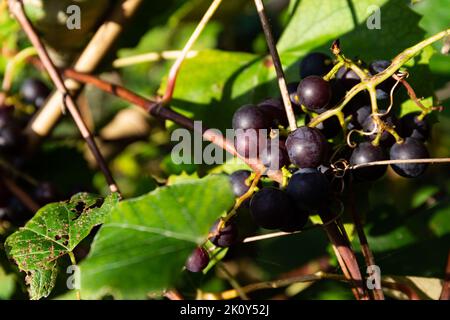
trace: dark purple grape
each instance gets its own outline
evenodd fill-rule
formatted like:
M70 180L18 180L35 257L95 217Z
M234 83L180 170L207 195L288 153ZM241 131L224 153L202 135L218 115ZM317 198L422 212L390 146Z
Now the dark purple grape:
M250 185L246 183L247 179L250 177L251 173L249 170L239 170L234 172L228 177L232 186L233 193L234 193L236 197L240 197L246 193L249 189Z
M17 150L23 142L23 138L21 130L15 123L10 123L0 128L0 151L9 152Z
M366 132L373 132L376 127L376 123L375 122L371 116L370 116L364 121L363 126L363 130ZM380 143L381 141L384 146L389 146L393 144L395 142L394 138L389 132L385 131L384 131L381 136ZM395 127L397 123L397 119L391 114L388 114L388 115L380 117L383 122L387 124L391 127ZM374 140L376 137L377 133L374 133L368 136L368 137L370 141ZM379 111L382 112L384 111Z
M346 90L342 83L339 80L335 79L331 79L329 83L330 83L332 95L331 94L331 99L329 103L330 106L333 107L337 105L345 96L346 92Z
M290 215L284 224L280 229L281 231L286 232L294 232L302 230L308 221L309 215L307 211L296 210L292 215Z
M421 112L414 112L404 115L400 120L400 126L401 136L405 138L408 137L414 138L420 141L426 141L429 137L430 131L430 127L428 123L425 119L421 120L417 119Z
M265 129L258 130L252 129L243 130L239 129L235 131L235 147L237 152L242 156L249 158L258 158L260 150L265 146L267 139L267 129L265 133L264 131Z
M324 136L319 129L302 126L291 132L286 141L286 147L290 161L295 165L301 168L314 168L320 165L325 159L327 152L327 142Z
M373 146L369 141L361 143L354 149L350 158L350 164L353 165L362 164L377 161L387 160L387 156L385 154L383 150L380 146ZM378 165L376 166L366 167L354 170L353 172L354 176L359 180L366 180L373 181L378 179L382 177L385 173L387 169L387 165Z
M326 75L332 68L333 64L332 63L332 59L327 55L323 53L317 52L313 52L305 56L300 63L300 77L303 79L311 75L322 76Z
M316 210L329 201L330 193L330 183L324 174L313 168L309 168L307 169L301 169L292 176L288 184L286 191L294 201L298 209L306 211L312 210Z
M271 187L265 187L256 193L252 198L250 202L250 211L255 223L261 227L268 229L277 229L286 226L287 221L290 221L290 217L295 214L295 207L289 196L283 191L279 189Z
M290 100L294 108L294 111L297 113L301 113L302 111L301 106L297 92L297 89L299 85L299 82L292 82L287 84L287 89L289 94Z
M362 129L365 122L369 119L372 112L372 110L370 105L364 105L352 113L352 118L349 124L348 128L349 130L356 129Z
M271 119L271 128L277 129L279 125L286 127L288 126L288 121L284 106L282 102L278 99L268 99L258 104L258 108L263 111L268 119Z
M229 247L237 243L239 233L238 232L237 224L233 221L229 221L220 231L219 229L218 233L209 239L213 244L219 247ZM221 220L217 220L213 227L211 228L211 232L213 232L217 231L217 227L220 221Z
M287 153L284 141L280 140L270 140L267 144L267 148L263 149L261 153L260 159L266 168L273 170L277 170L281 168L290 164L289 158Z
M380 100L384 100L389 98L392 87L396 84L396 80L391 77L390 77L377 86L376 89L377 99ZM379 73L383 71L390 66L391 62L387 60L377 60L372 62L369 66L369 71L371 75L374 75Z
M185 265L187 270L194 273L199 272L200 272L205 269L208 265L210 260L208 252L203 248L201 247L197 247L192 253L187 260Z
M390 150L390 160L401 160L420 159L429 158L429 154L427 149L425 145L421 142L413 138L406 138L403 143L397 143L392 146ZM391 164L391 166L395 172L401 176L408 178L414 178L419 176L423 174L427 167L427 163L406 163L404 164Z
M360 77L356 74L356 72L351 69L344 67L340 67L336 74L336 78L345 89L347 92L361 81Z
M312 111L316 111L325 108L329 104L332 95L330 83L318 76L308 76L300 82L297 91L300 103L305 106L308 110Z
M20 89L20 93L23 99L27 103L32 104L38 108L42 107L50 92L50 90L45 83L38 79L31 78L24 81Z
M270 128L271 123L271 119L267 117L265 113L255 105L248 104L241 107L234 113L232 121L232 125L233 129L266 129Z
M327 119L316 126L316 128L320 130L325 137L326 139L330 139L338 135L341 130L341 126L339 121L337 117L333 116L333 117ZM310 119L309 115L306 115L305 120L305 124L309 123L311 119Z

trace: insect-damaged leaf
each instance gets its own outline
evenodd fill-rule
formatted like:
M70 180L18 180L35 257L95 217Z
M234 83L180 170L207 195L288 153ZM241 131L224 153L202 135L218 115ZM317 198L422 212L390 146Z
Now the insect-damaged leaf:
M29 291L31 299L38 299L48 296L53 288L57 274L57 259L73 250L90 232L94 226L101 224L118 201L118 194L113 194L104 199L98 196L86 193L79 193L71 198L68 202L51 203L41 208L31 220L6 240L6 248L9 255L16 263L21 270L27 273L26 281L29 286Z

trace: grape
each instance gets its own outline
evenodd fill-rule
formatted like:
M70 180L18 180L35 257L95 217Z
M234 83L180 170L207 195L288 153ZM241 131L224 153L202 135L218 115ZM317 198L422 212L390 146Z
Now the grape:
M294 232L302 230L308 221L309 215L307 211L303 211L297 210L291 215L290 215L284 224L280 229L281 231L288 232Z
M268 99L259 104L258 103L258 108L263 111L263 112L269 120L270 118L272 123L270 127L277 129L279 125L286 127L288 126L288 121L284 106L282 102L278 99Z
M0 128L0 151L8 152L15 151L19 148L23 141L23 137L21 133L21 129L14 124L15 123L10 123Z
M286 226L286 224L289 220L291 216L295 214L293 202L285 192L279 189L272 187L264 187L251 198L250 205L250 212L256 224L267 229L277 229Z
M201 247L197 247L192 253L187 260L185 265L187 270L194 273L199 272L200 272L208 266L210 259L208 253L205 249Z
M238 229L236 223L233 221L229 221L222 229L218 231L217 235L214 236L209 239L213 244L219 247L229 247L236 243L238 239ZM217 220L213 227L211 228L211 232L215 232L217 231L217 227L220 221L221 220Z
M372 112L371 106L369 105L364 105L352 113L352 118L349 124L348 128L349 130L356 129L362 129L365 122L370 116Z
M324 174L313 168L308 168L306 169L301 169L292 176L288 184L286 191L295 202L298 209L303 210L315 210L319 208L329 200L330 192L330 183Z
M354 87L356 85L361 81L360 77L356 74L356 72L349 68L344 67L340 67L336 74L336 78L347 91Z
M312 111L316 111L325 108L328 104L330 102L332 93L330 83L318 76L309 76L301 81L297 89L297 93L299 98L300 103L305 106L308 110Z
M428 123L425 119L421 120L417 119L421 112L415 112L404 115L400 120L400 129L402 137L406 138L407 137L411 137L423 142L429 138L430 131L430 127Z
M344 97L346 93L346 92L345 88L341 82L336 79L331 79L329 83L330 83L331 91L332 92L331 99L329 105L333 107L337 105Z
M259 131L263 131L261 130L248 129L246 130L239 129L235 131L235 148L237 152L242 156L249 158L258 158L259 152L261 148L259 147L264 145L267 139L267 133L265 134Z
M50 89L41 80L33 78L29 78L23 82L20 89L20 93L23 99L27 103L32 104L38 108L40 108L44 103L46 99L50 93Z
M392 88L395 84L396 80L391 77L381 83L376 87L376 91L377 99L380 100L388 99L390 96L390 92ZM374 75L379 73L383 71L390 66L391 62L387 60L377 60L372 62L369 66L369 71L371 75Z
M392 146L390 150L390 160L399 160L418 159L429 158L429 154L427 149L423 143L413 138L406 138L403 143L397 143ZM391 166L395 172L401 176L409 178L414 178L419 176L424 173L427 167L426 163L406 163L404 164L391 164Z
M262 151L260 159L264 165L266 167L272 170L277 170L285 166L289 166L289 159L284 142L281 139L277 145L274 140L270 140L267 144L267 148Z
M341 129L341 126L339 121L338 118L333 116L327 119L316 126L316 128L320 130L327 140L328 139L332 138L338 135ZM309 123L311 119L310 119L309 115L306 115L305 119L305 123Z
M239 170L234 172L228 177L232 186L233 193L234 193L236 197L240 197L246 193L249 189L250 185L246 183L246 180L250 177L251 173L249 170Z
M300 64L300 77L303 79L311 75L322 76L326 75L332 68L332 59L328 55L318 52L310 53L304 57Z
M354 165L377 161L388 160L383 150L380 146L373 146L369 141L361 143L354 149L350 158L350 164ZM353 172L355 177L360 180L367 180L371 181L376 180L383 176L385 173L388 165L378 165L376 166L366 167L354 170Z
M311 168L319 166L325 159L327 151L327 142L323 134L318 129L302 126L291 132L286 141L286 147L290 161L295 165L301 168Z
M234 113L232 121L232 125L233 129L266 129L270 128L271 120L265 113L256 106L248 104L241 107Z
M372 117L369 117L364 121L363 126L363 130L366 132L373 132L376 126L376 124ZM381 136L381 137L380 141L384 144L382 145L388 146L392 145L394 143L394 139L392 135L388 132L384 131ZM393 115L389 114L388 115L380 117L380 119L391 127L395 127L397 122L397 120ZM368 136L368 137L371 141L375 139L377 133L374 133ZM385 111L380 110L381 113Z
M302 111L301 106L297 92L297 89L299 85L299 82L292 82L288 84L287 83L287 88L290 100L292 105L295 107L294 110L296 113L300 113Z

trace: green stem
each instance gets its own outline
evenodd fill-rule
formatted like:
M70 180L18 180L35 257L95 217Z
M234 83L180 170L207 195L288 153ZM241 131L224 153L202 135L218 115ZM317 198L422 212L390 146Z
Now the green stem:
M347 93L343 100L334 108L323 113L318 116L309 123L310 128L315 126L341 111L345 106L355 95L364 90L368 90L375 87L390 77L408 61L417 55L426 47L450 34L450 28L440 32L433 36L428 38L405 50L394 58L390 66L383 71L367 79L362 79L362 81L356 85L349 91Z

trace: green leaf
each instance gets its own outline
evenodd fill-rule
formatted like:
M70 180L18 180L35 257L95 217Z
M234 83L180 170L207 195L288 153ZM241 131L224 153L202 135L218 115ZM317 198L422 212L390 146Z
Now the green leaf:
M0 266L0 300L4 300L9 299L12 295L14 291L15 287L15 278L14 274L6 274L2 266Z
M148 293L158 292L173 285L181 271L188 256L196 246L205 241L209 230L215 220L232 207L234 198L227 176L215 175L196 180L185 180L175 184L159 188L148 194L138 198L122 201L113 211L109 219L101 228L92 245L91 253L81 264L81 293L83 298L98 298L106 294L110 294L119 299L145 299Z
M49 295L54 285L58 271L57 266L57 259L72 251L91 231L94 226L101 224L118 201L118 194L112 194L104 200L97 196L85 193L79 193L71 198L68 202L62 202L49 204L40 209L32 219L24 226L7 238L5 245L9 256L13 259L20 269L28 274L26 280L30 287L29 291L31 299L39 299Z

